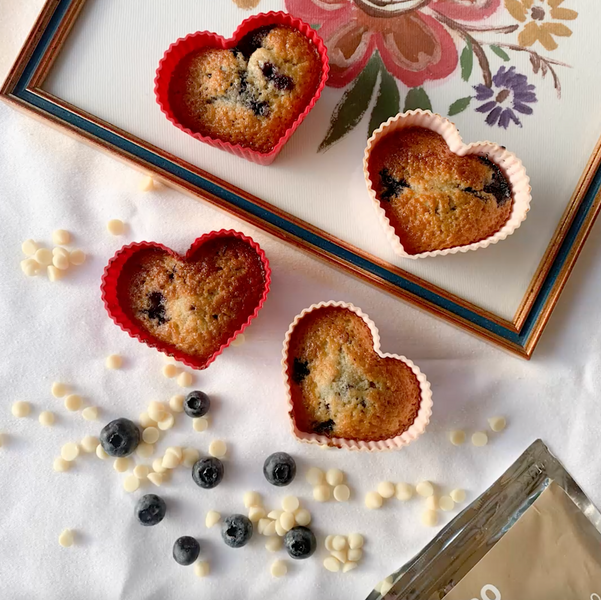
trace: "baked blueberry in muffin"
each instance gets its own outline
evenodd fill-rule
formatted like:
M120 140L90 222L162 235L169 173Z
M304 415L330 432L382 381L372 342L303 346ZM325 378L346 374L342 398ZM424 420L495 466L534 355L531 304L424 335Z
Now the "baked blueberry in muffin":
M508 220L512 210L513 201L509 183L500 168L485 156L471 155L461 157L451 152L442 136L426 128L412 127L389 133L374 146L368 162L369 175L377 197L406 252L413 254L471 244L487 238L499 231Z
M169 89L170 102L179 121L194 132L266 153L271 150L309 103L319 85L322 72L320 56L312 41L296 29L287 26L272 25L262 27L248 34L231 50L207 48L192 52L178 64L173 74Z

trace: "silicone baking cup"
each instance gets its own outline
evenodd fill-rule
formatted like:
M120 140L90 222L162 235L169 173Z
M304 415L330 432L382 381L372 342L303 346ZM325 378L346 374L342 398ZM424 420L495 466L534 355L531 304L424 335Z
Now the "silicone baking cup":
M456 126L450 121L432 112L419 109L403 113L391 118L374 131L368 142L364 153L363 168L367 189L390 244L397 255L406 258L414 259L452 254L485 248L507 238L517 229L525 219L530 208L531 196L530 180L522 163L518 157L497 144L488 141L465 144L462 139ZM512 212L503 227L493 235L483 240L466 245L414 254L406 252L400 239L380 203L373 188L368 166L371 152L381 139L390 133L409 127L420 127L429 129L441 135L451 151L459 156L474 154L487 157L499 167L509 182L513 200Z
M432 396L431 387L425 375L412 361L403 356L381 352L379 332L374 322L360 309L351 304L337 301L329 301L314 304L297 315L291 324L285 336L282 355L282 372L286 388L287 400L293 435L302 442L350 450L373 451L395 450L403 447L414 441L423 434L429 422L432 410ZM289 345L292 333L297 325L308 313L325 307L340 307L350 310L360 317L368 326L372 334L374 351L382 358L392 358L403 362L411 369L419 382L421 393L420 407L414 423L404 432L398 436L389 439L376 441L367 441L330 437L300 430L295 421L289 371Z
M321 39L309 25L283 12L268 12L252 16L242 22L229 40L215 33L206 31L193 33L179 39L168 48L158 66L155 81L155 92L156 100L162 111L170 122L181 130L200 141L260 165L268 165L272 163L290 138L315 105L320 96L328 78L329 66L326 47ZM312 99L303 111L276 144L270 152L264 153L195 132L184 126L177 120L169 101L169 86L174 69L181 60L191 52L204 48L230 49L235 47L240 40L250 32L266 25L285 25L298 30L313 42L319 53L322 65L322 74L319 85Z
M250 238L241 233L231 230L211 231L196 239L184 256L178 254L169 248L161 244L152 242L136 242L123 247L109 260L102 277L101 290L103 302L109 316L121 329L137 340L183 363L192 368L201 370L207 368L231 343L239 334L243 332L257 315L264 303L270 289L271 279L271 271L267 257L259 245ZM194 255L203 245L212 240L221 237L233 237L244 241L255 250L263 265L265 282L263 293L253 312L239 328L206 360L202 361L192 355L183 352L176 347L161 341L136 324L122 307L118 295L118 284L120 275L125 265L136 253L150 249L159 249L170 254L179 260L186 261L193 259Z

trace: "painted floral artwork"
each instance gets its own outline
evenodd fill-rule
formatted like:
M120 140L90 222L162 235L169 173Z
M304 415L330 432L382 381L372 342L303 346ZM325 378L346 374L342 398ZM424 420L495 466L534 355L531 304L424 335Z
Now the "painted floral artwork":
M328 47L331 71L328 86L346 88L331 117L329 129L319 148L322 152L338 141L359 124L375 98L369 121L368 135L383 122L400 111L418 108L433 109L427 90L429 84L460 76L467 85L467 94L433 110L451 116L471 109L490 127L522 127L537 102L537 85L553 85L559 99L561 95L560 70L570 66L551 57L562 41L573 34L570 25L579 15L570 5L576 0L285 0L286 10L315 28ZM513 63L515 56L525 54L529 57L530 73L520 72ZM503 65L493 70L490 61L494 57L496 64L501 60Z

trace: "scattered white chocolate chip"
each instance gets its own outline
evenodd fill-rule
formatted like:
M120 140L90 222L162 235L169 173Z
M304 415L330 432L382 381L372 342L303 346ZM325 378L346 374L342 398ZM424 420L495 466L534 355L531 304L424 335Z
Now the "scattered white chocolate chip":
M82 417L87 421L93 421L97 419L99 410L98 407L92 406L88 407L86 407L82 412Z
M358 562L362 559L363 553L362 549L358 548L356 549L349 549L347 553L347 560L350 561L354 562Z
M475 432L472 436L471 440L473 445L477 447L482 447L488 444L488 437L486 433L484 432Z
M183 454L182 464L187 467L191 468L200 458L200 453L197 449L188 447L184 449Z
M271 572L272 576L278 578L286 575L288 570L286 563L282 560L277 560L272 563Z
M270 519L277 520L280 518L284 511L282 510L276 509L278 510L273 510L268 513L267 517Z
M191 373L187 372L182 372L177 378L177 384L181 387L189 387L192 385L193 381L193 377Z
M57 254L52 257L52 264L57 270L64 271L68 269L70 265L68 257L61 254Z
M107 224L107 230L111 235L118 236L123 234L125 230L125 224L121 220L117 219L110 219Z
M466 435L464 431L460 430L454 430L449 433L449 439L452 444L456 446L459 446L465 443Z
M141 179L140 180L138 184L138 189L143 192L148 192L153 190L154 188L154 181L152 177L148 175L149 176L145 176Z
M160 434L159 430L155 427L148 427L143 430L142 437L143 441L148 444L154 444L159 440Z
M263 526L263 535L268 536L275 536L277 532L276 531L276 521L271 521Z
M59 247L54 247L52 250L52 255L62 254L63 255L69 257L69 251L66 249L62 247L58 246Z
M442 496L439 500L439 505L440 509L446 512L451 511L454 509L454 500L449 496Z
M245 508L249 508L253 506L262 506L262 500L260 494L254 491L249 491L244 494L243 500Z
M439 506L439 501L437 497L433 495L426 498L425 503L426 509L436 511L434 510L438 510Z
M86 259L86 254L82 250L78 249L73 249L69 254L69 260L72 265L78 266L84 263Z
M323 564L325 568L329 571L333 572L337 572L340 571L341 565L340 561L338 561L335 557L331 556L330 556L325 559L324 558Z
M157 424L159 429L163 431L169 430L173 427L175 423L175 419L172 413L164 413L163 418L159 420Z
M499 432L503 431L506 427L506 421L505 417L501 416L497 416L488 419L489 426L493 432Z
M145 428L152 427L156 427L156 422L153 418L152 420L148 414L149 413L144 412L139 415L139 422L142 428L147 429Z
M264 508L260 506L253 506L249 508L248 517L250 521L254 523L258 523L262 519L266 517L266 512Z
M416 486L416 490L417 494L423 497L429 497L434 495L434 487L432 483L428 481L421 481Z
M121 355L112 354L107 357L105 363L106 368L112 370L121 369L123 362Z
M332 543L335 536L333 535L327 535L324 544L326 549L330 552L334 550Z
M329 500L331 496L331 490L330 486L321 484L313 488L313 496L316 501L321 502L325 502Z
M70 461L67 461L61 457L58 457L54 460L53 465L53 469L57 472L64 472L70 469L71 465Z
M339 535L335 535L331 543L332 547L334 551L341 551L346 549L347 545L347 539L343 536Z
M282 500L281 504L282 508L285 512L293 513L300 507L300 503L299 499L295 496L285 496Z
M30 404L25 401L16 401L12 406L11 411L13 415L18 418L22 418L27 417L30 413Z
M466 494L465 490L461 489L454 489L449 494L452 499L455 503L461 503L465 502L466 498Z
M62 229L58 229L53 232L52 236L52 240L54 244L61 245L65 245L69 244L71 240L71 234L67 231Z
M165 416L166 412L167 413L165 405L163 403L156 401L151 401L148 407L148 417L157 423Z
M65 529L60 533L58 540L59 544L63 547L69 547L73 545L74 541L74 537L73 532L69 529Z
M362 535L358 533L353 533L348 536L348 542L349 548L353 550L362 548L364 544L364 539Z
M157 473L163 473L167 470L162 464L162 458L157 458L153 461L152 465L153 471Z
M178 446L171 446L166 449L166 454L169 453L175 454L180 461L183 459L183 448L182 448Z
M306 474L306 480L310 485L315 486L323 484L325 476L322 470L316 467L310 467Z
M48 266L53 263L53 255L50 249L43 248L39 248L36 252L33 258L37 261L37 263L43 266Z
M69 462L74 461L79 455L79 446L75 443L70 442L62 446L61 451L61 457L65 460Z
M193 421L193 429L198 432L203 432L207 430L208 428L209 423L207 418L205 417L201 417L199 418L194 418Z
M34 258L29 258L24 260L20 262L21 269L24 274L29 277L33 277L39 275L41 271L42 267Z
M177 455L171 452L167 452L162 460L162 466L167 469L173 469L180 465L180 460Z
M434 510L425 510L421 516L421 521L424 526L433 527L437 525L438 521L438 513Z
M141 464L136 466L133 471L134 476L139 479L143 480L147 478L149 473L150 473L150 468L146 465Z
M131 493L132 493L138 489L140 485L140 479L134 475L129 475L124 479L123 486L125 491Z
M130 467L130 459L126 457L120 457L115 459L113 463L113 467L117 472L122 473L127 471Z
M136 451L136 455L141 458L149 458L154 452L154 445L143 442L137 446Z
M368 492L365 497L365 506L369 509L377 509L381 508L383 503L383 499L381 495L377 492Z
M307 509L301 509L297 510L295 514L295 518L296 522L299 526L308 526L311 522L312 519L311 514Z
M345 573L357 568L358 564L356 562L350 561L344 564L342 568L342 572Z
M395 494L395 486L392 482L384 481L379 483L377 487L377 491L383 498L387 499L392 498Z
M283 542L282 538L278 537L271 537L265 542L265 547L268 551L273 552L277 552L282 548Z
M49 281L54 282L59 281L62 277L62 272L61 270L56 268L56 267L52 265L47 267L47 274Z
M245 338L244 334L238 334L230 344L230 345L235 347L243 345L245 342Z
M333 495L335 499L339 502L345 502L349 500L350 496L350 489L347 485L343 484L339 484L334 488Z
M197 577L203 578L209 575L210 571L210 567L208 561L199 561L194 564L194 572Z
M80 395L74 394L70 394L65 398L64 403L65 408L70 411L74 412L79 410L82 405L82 399Z
M401 482L396 484L396 499L403 501L407 501L413 497L414 491L414 487L406 482Z
M259 534L264 535L264 529L268 524L272 522L271 520L267 518L262 518L264 519L260 519L257 525L257 529Z
M86 436L81 440L80 445L84 452L89 453L93 453L96 449L99 444L98 438L91 436Z
M344 481L344 474L341 470L333 468L328 470L325 475L327 483L332 486L341 485Z
M67 386L63 383L58 382L54 382L52 385L51 390L52 395L56 398L61 398L65 396L68 390Z
M213 440L209 446L209 454L214 457L219 458L224 457L227 453L227 444L222 440Z
M275 522L275 530L278 536L282 537L287 533L286 529L282 525L280 520L276 521Z
M183 405L185 398L183 395L175 395L170 398L169 402L169 406L172 411L176 413L182 413L184 409L183 410Z
M147 479L156 486L158 487L162 485L163 481L163 473L152 472L148 475Z
M109 458L109 455L106 453L101 444L97 444L99 445L96 448L96 456L102 460L105 460Z
M284 530L286 532L290 531L296 524L295 515L290 512L284 512L281 516L279 520L280 525Z
M168 378L172 378L176 376L178 372L178 368L173 364L165 364L162 369L162 373L164 377Z
M221 518L221 514L218 512L213 510L209 510L207 514L205 520L205 524L207 528L211 528L219 522Z
M41 425L46 427L51 426L54 424L55 420L55 414L50 411L44 411L40 413L39 417L39 421Z
M347 552L345 551L339 551L335 550L331 552L331 555L335 557L340 563L344 564L347 560Z
M32 239L28 239L23 242L21 247L23 253L27 256L32 256L36 253L40 246Z

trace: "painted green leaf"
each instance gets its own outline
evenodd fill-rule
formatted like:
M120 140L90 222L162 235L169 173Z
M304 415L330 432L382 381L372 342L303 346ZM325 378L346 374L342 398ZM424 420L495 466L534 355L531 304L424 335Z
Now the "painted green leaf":
M408 92L405 101L404 111L412 110L420 108L426 110L432 110L431 102L426 92L423 88L411 88Z
M501 48L498 46L494 45L490 45L490 49L498 56L505 61L509 61L510 59L509 55Z
M310 27L315 30L319 30L320 29L322 25L318 23L314 24L311 24Z
M381 80L376 103L372 111L368 131L368 138L372 133L377 128L390 117L396 115L400 110L400 93L395 79L380 62L380 68Z
M468 95L468 97L461 98L452 103L449 108L448 115L453 116L462 112L468 107L471 101L472 97Z
M473 67L473 52L471 42L467 39L467 44L461 54L460 60L462 80L468 81L471 75Z
M317 150L322 152L338 141L348 133L360 122L366 111L373 95L380 66L380 56L374 55L361 73L355 80L350 88L346 90L333 112L328 131L324 139Z

